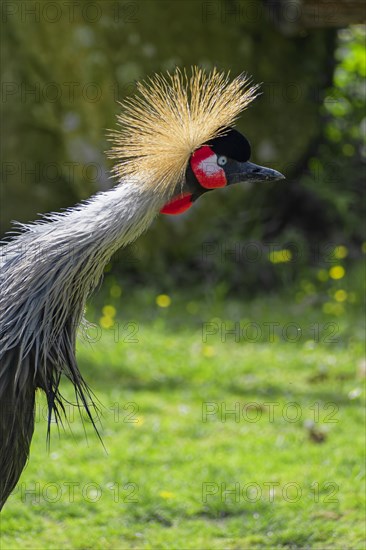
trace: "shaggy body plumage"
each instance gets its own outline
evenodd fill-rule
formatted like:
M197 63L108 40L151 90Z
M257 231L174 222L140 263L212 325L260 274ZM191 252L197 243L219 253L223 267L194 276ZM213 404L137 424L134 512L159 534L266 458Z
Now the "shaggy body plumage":
M0 435L1 439L0 464L1 479L0 490L0 508L14 487L26 462L34 427L34 411L35 389L40 388L46 392L50 414L53 409L57 418L62 410L62 401L58 390L61 374L66 375L74 385L77 399L90 413L90 407L93 402L92 396L78 369L75 354L76 331L82 319L86 299L100 281L105 265L116 250L134 240L149 226L165 200L163 195L151 193L146 186L139 187L132 182L124 182L111 190L95 195L92 199L61 214L50 214L40 222L22 226L23 231L1 249L2 254L0 284L0 365Z

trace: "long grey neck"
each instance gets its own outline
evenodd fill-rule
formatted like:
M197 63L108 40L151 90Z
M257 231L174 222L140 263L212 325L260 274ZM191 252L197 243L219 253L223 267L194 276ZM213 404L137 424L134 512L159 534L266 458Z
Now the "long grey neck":
M32 344L32 339L43 333L42 344L57 341L66 323L71 322L77 326L80 322L87 298L97 285L111 256L118 248L131 242L139 236L152 222L165 200L160 193L154 193L153 189L144 188L131 182L125 182L108 191L98 193L89 200L62 213L47 214L42 221L22 226L24 230L2 249L3 265L1 276L1 285L9 299L3 298L4 302L0 319L7 328L5 338L5 348L16 343L19 338L25 347ZM31 335L24 339L24 329ZM11 300L11 296L16 296L17 300Z
M132 182L124 182L108 191L98 193L85 202L70 209L64 214L51 214L49 219L52 224L51 228L55 231L54 235L59 240L72 243L76 250L87 245L96 252L110 255L118 248L131 242L147 229L159 211L164 201L159 194L155 193L152 189L145 189Z

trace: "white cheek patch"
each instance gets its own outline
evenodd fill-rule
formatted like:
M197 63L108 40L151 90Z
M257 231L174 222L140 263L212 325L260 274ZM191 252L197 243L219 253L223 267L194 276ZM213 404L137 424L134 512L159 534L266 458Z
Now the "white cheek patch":
M208 177L214 176L215 175L221 172L222 168L217 164L217 159L216 155L211 155L211 156L206 158L206 159L201 160L197 167L199 171L203 173Z

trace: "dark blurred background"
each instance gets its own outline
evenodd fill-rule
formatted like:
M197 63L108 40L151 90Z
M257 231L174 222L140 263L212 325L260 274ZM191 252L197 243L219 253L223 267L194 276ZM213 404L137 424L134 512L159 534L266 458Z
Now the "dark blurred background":
M130 279L137 284L153 284L166 291L175 286L221 285L222 293L249 294L272 290L301 281L308 269L315 269L320 283L329 277L329 263L358 262L362 255L364 208L362 189L365 178L365 135L366 121L364 111L365 35L363 2L279 1L252 0L248 1L108 1L44 2L2 2L2 92L1 235L10 229L11 220L30 221L43 212L68 207L97 191L112 186L110 161L106 157L106 130L114 127L119 107L117 102L135 91L135 82L155 72L194 65L230 70L233 76L245 71L262 84L262 96L242 115L237 125L252 142L253 161L281 170L288 179L283 183L222 190L204 197L186 214L175 217L159 216L150 231L128 249L117 254L107 269L107 280Z

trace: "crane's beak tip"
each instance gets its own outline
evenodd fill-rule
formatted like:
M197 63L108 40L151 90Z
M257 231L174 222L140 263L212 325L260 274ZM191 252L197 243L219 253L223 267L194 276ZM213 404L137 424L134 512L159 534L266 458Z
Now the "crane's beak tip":
M233 183L238 183L241 181L264 182L275 182L280 181L286 179L284 175L280 172L276 170L255 164L248 161L239 165L240 169L233 175Z
M279 172L276 173L278 174L277 179L278 181L282 180L286 180L286 176Z

